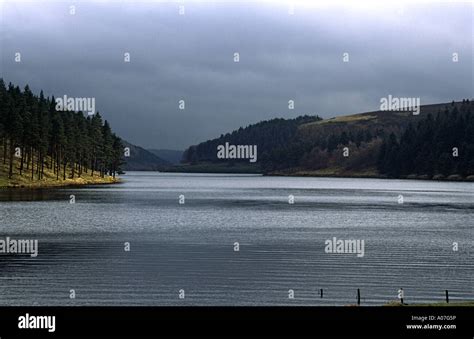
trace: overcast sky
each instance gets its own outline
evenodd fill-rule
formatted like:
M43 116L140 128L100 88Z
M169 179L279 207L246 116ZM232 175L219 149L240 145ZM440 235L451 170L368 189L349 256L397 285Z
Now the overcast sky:
M22 87L28 83L37 94L42 88L47 96L95 97L97 109L121 137L133 143L149 148L181 149L249 124L276 117L290 118L305 114L317 114L324 118L379 109L381 96L421 97L421 104L444 102L473 97L473 9L470 3L446 3L387 5L385 1L373 2L356 1L353 5L328 5L320 1L295 1L293 15L287 2L235 2L231 3L199 2L166 3L101 1L35 2L6 1L2 9L3 18L0 24L2 61L0 77ZM288 100L295 100L295 110L288 110ZM125 52L130 52L130 63L123 62ZM185 110L180 110L177 103L185 99ZM185 15L179 15L179 4L184 4ZM21 62L14 62L16 52L21 52ZM453 62L453 53L459 53L459 62ZM234 62L235 52L240 53L240 62ZM349 53L349 62L343 62L344 52ZM75 5L75 14L71 15L71 5Z

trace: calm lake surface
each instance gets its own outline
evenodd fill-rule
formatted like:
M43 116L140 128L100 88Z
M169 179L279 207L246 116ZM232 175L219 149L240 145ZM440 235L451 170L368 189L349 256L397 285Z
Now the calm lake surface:
M0 305L346 305L356 303L356 290L361 289L361 305L378 305L397 299L397 290L403 287L406 303L443 301L445 290L449 290L451 300L473 300L473 272L474 183L464 183L369 179L266 177L249 175L178 174L129 172L120 185L30 191L20 190L0 190L0 239L39 239L38 257L0 254ZM365 256L360 258L353 254L329 254L325 252L325 240L333 239L360 239L365 241ZM288 195L295 195L295 204L288 204ZM289 289L294 290L294 299L287 298ZM186 204L179 204L179 195L184 195ZM130 242L130 252L124 250L124 242ZM459 251L453 251L453 242L459 242ZM70 195L75 195L76 204L70 204ZM69 299L72 288L76 294L76 299ZM240 250L234 251L234 242L239 242ZM185 299L178 298L181 288L185 294ZM321 287L325 292L322 299L319 294ZM403 195L403 204L399 204L399 195Z

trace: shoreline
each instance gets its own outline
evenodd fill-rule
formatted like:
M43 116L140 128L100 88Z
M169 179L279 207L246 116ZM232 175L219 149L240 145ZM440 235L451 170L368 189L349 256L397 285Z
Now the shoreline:
M258 175L270 177L289 177L312 178L319 178L372 179L425 181L434 182L455 182L474 183L474 177L470 176L466 178L456 176L453 178L446 177L434 179L426 175L420 176L412 176L393 178L371 173L362 174L354 174L350 175L343 173L320 173L300 171L291 173L277 172L264 173L260 172L222 171L218 171L214 172L210 171L151 171L137 171L141 172L176 173L189 174L241 174ZM44 181L35 181L30 184L15 184L1 185L0 190L15 189L13 190L21 189L25 190L34 189L62 188L73 187L80 187L94 185L113 185L123 183L122 178L114 178L110 177L100 178L87 178L82 177L78 178L55 181L50 180Z
M261 174L265 176L298 177L315 177L319 178L323 177L332 178L344 178L351 179L349 178L362 179L375 179L398 180L415 180L437 182L474 182L474 178L450 178L438 178L434 179L430 177L424 176L418 176L414 177L410 176L404 177L396 177L398 178L384 176L380 175L362 175L364 174L356 175L332 174L327 174L305 173L298 172L291 174L277 173L273 173Z
M350 174L342 173L326 173L322 172L318 173L315 171L298 171L290 173L281 172L281 171L266 173L254 171L255 172L245 171L225 171L221 170L215 171L201 171L197 170L193 171L182 171L165 170L161 171L142 171L145 172L178 173L182 173L193 174L197 173L206 174L258 174L263 176L276 177L306 177L325 178L323 177L332 178L345 178L349 179L353 178L360 179L376 179L399 180L414 180L440 182L474 182L474 174L467 177L463 177L456 175L451 175L447 177L423 175L411 175L404 177L389 177L382 175L371 173Z
M112 177L100 178L95 178L85 179L81 177L81 178L61 180L56 182L48 181L36 181L29 184L12 184L0 186L0 190L24 190L47 189L52 189L72 187L81 187L93 185L110 185L119 184L123 182L121 178L117 178L113 179Z

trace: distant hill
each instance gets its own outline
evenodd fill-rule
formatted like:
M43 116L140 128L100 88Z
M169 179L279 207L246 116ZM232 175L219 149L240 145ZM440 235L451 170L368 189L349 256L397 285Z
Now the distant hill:
M376 111L324 119L314 116L306 116L293 119L275 119L248 126L188 148L183 155L184 163L181 167L190 172L202 168L209 171L226 169L232 172L232 167L239 168L244 165L262 173L280 175L341 176L441 179L474 179L474 102L467 100L458 102L424 105L420 107L420 113L416 116L410 111ZM217 154L217 147L226 143L237 145L258 145L258 161L254 165L243 159L218 159ZM455 147L459 154L455 155Z
M294 119L287 119L277 118L261 122L242 128L226 134L222 134L219 138L213 139L188 148L183 155L183 163L193 165L200 165L200 167L205 163L212 164L219 167L218 172L225 172L228 166L228 172L232 172L236 168L246 168L242 171L254 173L263 171L266 167L261 165L268 162L274 156L273 151L285 149L297 137L299 126L308 123L318 122L322 118L315 116L302 116ZM247 160L228 160L224 161L217 158L217 147L226 143L237 145L250 145L255 144L258 148L258 161L255 163L251 163ZM190 172L194 170L188 166ZM209 168L209 166L204 167Z
M171 164L178 164L182 161L183 151L178 150L158 149L149 149L147 150L162 159L170 163Z
M124 163L122 167L123 171L152 171L161 170L170 165L169 162L161 158L141 147L132 144L124 140L123 141L123 145L130 148L130 157L124 157Z

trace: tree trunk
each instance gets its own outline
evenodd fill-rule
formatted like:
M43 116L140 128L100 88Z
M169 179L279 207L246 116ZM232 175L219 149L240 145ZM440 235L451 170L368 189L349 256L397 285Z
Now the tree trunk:
M41 179L43 179L44 175L44 158L42 158L41 165Z
M32 146L31 148L31 179L33 182L34 178L34 151Z
M4 147L3 164L6 164L7 154L7 141L4 137L4 144L3 142Z
M59 180L60 164L60 154L59 149L57 153L56 157L57 155L56 162L56 176L57 174L56 180Z
M21 150L21 151L20 169L19 170L20 175L21 177L22 173L24 165L24 154L25 152L23 147Z
M9 170L9 179L11 179L13 174L13 143L11 139L10 141L10 153Z

